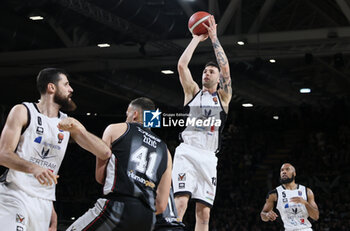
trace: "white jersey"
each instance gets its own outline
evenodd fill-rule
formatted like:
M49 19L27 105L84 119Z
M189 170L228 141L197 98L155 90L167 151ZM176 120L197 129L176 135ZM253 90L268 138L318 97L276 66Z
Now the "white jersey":
M218 152L220 148L220 135L224 125L227 115L222 106L220 100L219 95L215 92L211 94L207 91L200 90L193 98L185 107L185 113L188 113L187 123L186 121L187 126L181 134L182 141L186 144L205 150L214 152Z
M37 107L34 103L22 103L28 108L28 126L21 135L17 148L15 152L21 158L36 164L40 166L51 170L55 174L57 174L60 166L65 154L69 138L69 132L61 131L57 128L58 123L68 115L61 112L60 111L58 117L50 118L40 113ZM5 180L10 184L14 184L29 195L38 198L50 200L55 200L55 184L49 186L41 185L35 177L31 174L9 169Z
M305 229L311 230L311 224L308 219L309 215L305 205L298 203L289 202L292 197L301 197L307 201L307 189L305 186L299 185L295 190L291 190L285 189L282 185L276 188L277 192L278 199L277 200L277 204L276 208L278 209L286 231L307 230Z

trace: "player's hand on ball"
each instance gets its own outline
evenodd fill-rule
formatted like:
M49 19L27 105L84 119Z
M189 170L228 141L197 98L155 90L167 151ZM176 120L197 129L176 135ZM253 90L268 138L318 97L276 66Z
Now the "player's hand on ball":
M208 20L209 24L209 26L207 26L207 25L203 23L203 26L207 29L208 33L208 36L212 39L217 36L217 25L216 23L213 15L211 15Z

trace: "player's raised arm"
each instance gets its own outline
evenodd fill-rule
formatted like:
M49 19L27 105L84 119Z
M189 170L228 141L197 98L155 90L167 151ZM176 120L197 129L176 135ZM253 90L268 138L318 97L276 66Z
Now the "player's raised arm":
M181 56L178 62L178 71L181 84L182 85L185 96L185 100L184 104L187 104L199 90L199 88L198 84L194 81L191 73L188 67L189 63L196 48L200 42L205 40L207 39L207 35L203 35L197 36L198 35L193 35L193 37L191 41Z
M215 21L214 16L210 16L208 20L209 24L209 26L203 23L203 27L204 26L207 28L209 37L211 40L214 50L217 62L220 68L220 80L219 84L220 88L220 94L222 97L224 101L228 102L231 100L232 94L232 90L230 72L229 62L227 57L221 45L217 36L217 25Z

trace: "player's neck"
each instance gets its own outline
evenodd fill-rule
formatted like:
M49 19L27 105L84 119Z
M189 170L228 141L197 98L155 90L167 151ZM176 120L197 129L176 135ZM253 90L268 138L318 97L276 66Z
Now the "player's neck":
M284 188L290 190L295 190L297 188L297 184L293 181L293 182L287 184L283 184Z
M56 103L53 102L52 99L48 98L49 97L44 97L42 96L39 103L36 104L41 114L45 115L48 117L57 117L58 115L59 110L60 106Z
M215 87L207 88L204 86L202 88L203 93L204 91L208 91L210 94L214 94L212 93L216 92L216 85Z

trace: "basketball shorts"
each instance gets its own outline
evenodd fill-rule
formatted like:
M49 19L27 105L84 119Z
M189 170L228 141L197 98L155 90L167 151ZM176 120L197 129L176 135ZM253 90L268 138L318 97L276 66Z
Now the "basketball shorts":
M155 215L153 211L143 203L139 199L130 197L122 197L115 200L101 198L97 200L94 207L90 209L82 216L75 221L66 231L91 231L93 230L100 231L151 231L155 222Z
M194 147L184 143L181 143L176 149L174 159L172 177L174 192L174 196L186 194L190 195L191 199L204 204L211 208L215 198L217 179L216 181L217 173L216 169L217 163L217 158L214 153Z
M52 208L53 205L51 200L40 199L38 198L32 197L20 190L14 184L4 183L0 183L0 230L13 231L47 231L49 227L51 218Z

